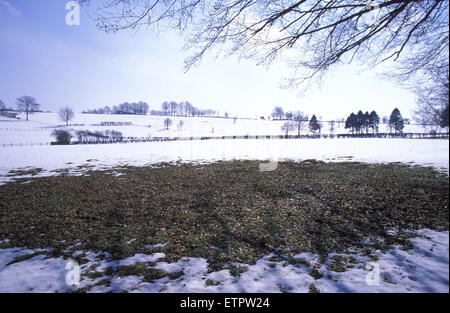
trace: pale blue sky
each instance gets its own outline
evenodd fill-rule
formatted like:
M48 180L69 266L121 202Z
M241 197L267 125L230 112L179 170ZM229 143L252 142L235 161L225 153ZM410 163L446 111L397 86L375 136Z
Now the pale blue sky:
M355 66L342 66L330 75L320 89L315 88L300 96L295 90L285 90L278 88L282 78L289 73L284 62L280 61L267 68L255 65L251 60L239 60L235 57L214 59L212 55L205 58L199 66L184 74L184 59L190 52L182 52L183 39L173 32L156 33L142 28L137 34L130 32L106 34L96 29L94 24L87 15L87 8L82 8L80 26L68 26L65 22L66 13L64 0L0 0L0 98L9 106L15 106L15 99L25 94L35 96L44 110L54 111L64 105L72 106L77 111L115 105L125 101L146 101L152 109L158 109L164 100L189 101L199 108L209 108L239 116L268 116L275 105L281 106L286 110L299 110L328 119L344 117L359 110L370 111L374 109L382 116L389 115L395 106L399 108L404 117L409 117L415 106L415 96L409 92L377 78L375 71L360 72Z

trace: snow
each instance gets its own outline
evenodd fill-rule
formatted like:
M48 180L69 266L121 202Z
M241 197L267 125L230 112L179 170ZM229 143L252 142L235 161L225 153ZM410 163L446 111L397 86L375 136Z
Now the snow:
M69 261L61 258L47 257L44 250L32 250L24 248L0 249L0 292L65 292L84 287L91 286L90 292L120 292L124 291L135 292L195 292L254 293L291 292L295 293L308 292L312 283L321 292L327 293L334 292L390 293L395 292L428 292L449 293L449 233L424 229L413 232L418 236L410 240L414 247L406 251L397 246L392 246L387 252L375 251L371 254L380 257L375 263L379 268L379 280L377 284L367 283L367 277L371 274L368 257L350 252L343 254L330 253L323 264L319 262L319 256L307 252L296 255L295 258L306 260L310 265L301 263L293 265L281 262L274 262L270 260L274 253L261 258L254 265L238 264L249 269L238 277L232 276L228 270L224 270L208 273L208 264L206 259L185 257L173 263L157 262L164 257L164 253L138 254L126 259L110 261L99 258L100 253L77 251L72 255L86 254L85 258L90 261L81 266L80 285L70 287L66 282L68 271L66 266ZM106 275L95 279L86 278L93 264L99 265L95 270L101 272L110 267L156 261L156 265L150 267L172 273L183 271L183 275L175 279L166 277L149 282L143 282L140 276L111 277ZM335 256L353 257L356 261L352 268L347 268L345 272L337 272L330 270L327 266ZM30 259L8 265L14 258L37 252L43 253ZM313 267L319 270L324 276L315 280L310 274ZM95 284L105 278L109 278L111 282L109 286ZM215 282L208 285L207 280Z
M119 263L120 266L128 266L136 264L138 262L154 262L160 258L164 258L165 254L163 253L154 253L156 254L149 255L141 254L137 254L132 257L122 260Z
M26 261L12 264L7 266L7 264L15 258L36 252L25 249L14 248L16 249L0 249L0 293L11 292L35 292L39 293L46 292L66 292L70 290L69 286L66 284L65 279L66 272L65 268L66 262L61 258L46 258L45 254L38 255Z
M183 276L171 280L167 277L148 283L138 276L108 277L111 281L110 286L98 285L91 288L92 292L122 291L145 292L308 292L312 283L320 292L449 292L449 278L448 261L449 255L448 232L420 230L417 238L412 239L413 249L406 251L394 246L386 253L376 252L380 259L375 263L380 269L380 284L368 285L366 279L371 267L366 267L370 261L367 257L349 252L357 261L356 265L341 273L330 271L327 266L334 254L330 254L325 263L319 263L319 256L304 252L297 256L316 266L324 276L316 281L310 274L312 267L300 264L290 265L269 261L271 255L265 256L252 265L243 265L249 269L238 277L232 276L228 270L209 273L206 259L185 257L175 263L159 262L164 253L138 254L126 259L110 261L102 259L99 254L88 251L77 251L74 255L85 253L89 262L80 266L81 272L80 286L74 287L67 284L67 260L47 256L45 250L32 250L25 248L0 249L0 292L63 292L94 285L104 277L92 279L85 277L93 264L100 264L96 271L102 271L108 267L156 262L155 268L171 273L183 271ZM0 119L0 185L17 177L7 177L11 170L43 169L36 176L58 175L57 170L67 170L74 175L82 175L85 170L77 166L87 166L93 169L106 169L128 165L152 165L161 162L212 162L220 160L246 159L266 161L315 159L330 162L355 161L373 163L398 162L431 166L449 173L449 141L436 139L339 139L225 140L183 141L95 145L50 146L45 144L52 140L50 134L60 123L54 113L31 114L30 121ZM72 129L115 130L123 132L125 136L174 136L280 134L282 121L240 120L213 118L172 118L174 122L171 131L163 130L162 117L105 115L78 115L72 123L86 126L71 126ZM133 126L108 127L92 126L103 121L133 122ZM7 265L13 259L37 252L42 253L23 261ZM186 122L182 131L176 130L177 119L182 119ZM2 143L12 143L35 144L27 146L1 146ZM408 125L406 131L423 131L412 125ZM168 243L146 247L154 250ZM209 286L205 283L208 279L216 283ZM270 166L276 171L276 162ZM32 176L27 174L19 177L27 178Z
M154 164L161 162L174 162L179 160L185 162L209 162L221 160L247 159L254 160L292 160L299 161L309 159L315 159L329 162L356 161L374 163L399 162L431 166L449 172L449 140L405 139L395 139L355 138L353 139L278 139L265 140L261 139L223 140L135 143L103 145L40 146L14 147L8 147L0 148L1 153L0 168L0 184L15 178L7 176L9 171L18 169L27 170L34 168L40 168L44 171L35 176L57 175L56 170L66 169L75 174L83 174L83 169L77 166L89 166L93 169L106 169L114 166L133 165L137 166ZM21 177L31 177L29 174Z
M99 131L112 130L119 131L126 137L176 137L221 136L268 135L285 135L281 128L286 121L280 120L241 119L210 117L177 117L138 115L120 115L76 114L68 128L74 132L81 130ZM0 144L16 144L33 145L47 144L54 140L51 135L52 131L65 125L58 119L57 113L36 113L29 116L29 121L25 121L24 114L19 114L20 119L10 119L0 116ZM421 125L407 124L403 131L417 133L425 131ZM100 122L130 122L132 126L100 126ZM349 130L344 128L344 123L335 124L333 134L349 133ZM331 134L329 122L323 122L322 133ZM443 128L428 126L426 131L446 132ZM164 126L165 118L170 118L173 122L171 127L167 130ZM380 124L378 132L389 132L389 127L385 124ZM177 126L181 119L184 123L183 128L179 130ZM305 134L310 133L306 127L300 133ZM289 134L298 134L296 130Z
M433 166L448 173L449 168L449 141L442 139L391 139L369 138L335 139L239 139L182 141L94 145L51 146L46 144L52 140L50 133L61 124L55 113L38 113L30 116L30 121L6 119L0 121L0 184L16 178L7 176L10 170L31 170L36 167L43 170L34 176L58 175L55 171L66 170L75 175L83 174L87 165L92 169L102 169L124 165L149 165L161 162L211 162L219 160L250 159L259 160L296 160L315 159L329 162L356 161L375 163L398 162ZM77 114L73 124L86 126L70 126L71 129L116 130L123 132L125 136L149 136L150 129L153 136L194 136L211 135L208 129L214 127L215 131L214 135L256 135L281 134L281 126L284 121L267 121L255 119L238 119L235 124L233 119L196 117L192 118L172 117L175 125L178 119L186 121L183 130L177 130L175 126L168 130L164 130L163 121L165 117L156 116ZM98 126L102 121L131 122L134 126ZM423 131L416 125L407 125L405 131ZM263 163L262 169L276 170L276 163L265 167ZM5 146L1 144L10 142L26 146ZM340 127L336 132L343 133L348 132ZM23 174L22 178L27 178L32 176ZM324 132L328 132L325 123Z

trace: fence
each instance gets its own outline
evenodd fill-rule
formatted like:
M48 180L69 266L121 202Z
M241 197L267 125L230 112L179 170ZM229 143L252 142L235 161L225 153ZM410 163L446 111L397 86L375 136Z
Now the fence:
M133 143L156 142L178 141L209 140L252 139L317 139L322 138L326 139L343 138L394 138L417 139L449 139L449 133L426 134L420 133L402 133L400 134L380 133L378 134L324 134L302 135L265 135L223 136L203 136L181 137L121 137L120 140L105 140L88 142L84 142L80 144L101 144L124 143Z
M14 147L31 146L43 146L50 145L50 143L13 143L5 144L7 143L3 143L1 144L0 145L2 147Z
M177 141L187 141L222 140L245 139L317 139L321 138L325 139L358 138L392 138L415 139L449 139L449 133L438 133L434 134L416 133L400 133L396 134L392 133L380 133L376 134L329 134L299 135L260 135L228 136L209 136L175 137L121 137L113 140L103 139L92 141L74 142L77 144L107 144L130 143L160 142ZM50 143L24 143L16 144L10 143L12 144L0 144L1 147L30 146L37 146L50 145Z

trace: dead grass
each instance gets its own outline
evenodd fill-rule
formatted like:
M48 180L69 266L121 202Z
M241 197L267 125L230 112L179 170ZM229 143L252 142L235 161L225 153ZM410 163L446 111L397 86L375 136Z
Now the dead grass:
M143 245L162 243L168 244L151 251L166 253L165 261L174 261L184 256L205 257L213 269L229 268L240 275L241 270L232 266L233 262L250 264L275 250L287 257L307 251L324 255L360 245L363 239L372 238L382 250L393 244L407 244L408 238L403 231L393 237L385 232L390 229L413 229L428 228L448 231L449 178L430 168L397 164L369 165L354 162L342 163L309 162L282 162L274 172L259 172L259 162L253 161L220 162L208 165L164 164L159 167L119 167L112 172L126 174L119 177L100 171L89 171L89 176L58 176L34 178L26 185L13 182L0 186L0 240L10 239L4 246L26 246L32 248L53 248L55 255L63 255L63 250L80 242L76 249L109 252L114 260L135 254L148 252Z

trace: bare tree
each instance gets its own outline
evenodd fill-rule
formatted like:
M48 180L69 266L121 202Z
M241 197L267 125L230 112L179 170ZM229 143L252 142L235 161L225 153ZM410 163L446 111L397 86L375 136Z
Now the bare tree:
M296 125L295 123L291 121L287 121L282 125L281 130L285 132L285 136L287 137L290 131L292 131L296 129Z
M164 101L161 106L161 108L165 115L168 115L168 113L170 109L170 107L169 102L165 101Z
M194 48L194 53L186 61L187 69L199 62L206 52L216 48L228 55L237 54L243 57L255 59L258 63L269 64L288 50L297 50L289 62L295 73L286 82L288 86L295 86L314 77L319 78L333 66L342 63L349 63L357 60L368 66L378 64L387 60L396 60L399 65L395 74L409 78L427 68L436 68L448 65L449 21L447 0L286 0L282 1L258 0L213 1L207 0L99 0L96 20L98 28L107 32L115 32L125 29L137 29L143 26L152 26L179 29L187 38L186 48ZM79 0L84 5L90 0Z
M62 108L61 108L58 113L58 116L60 120L66 123L66 126L68 126L69 121L73 119L75 115L71 107L66 106Z
M283 118L285 114L283 109L281 108L283 107L276 106L273 111L272 114L272 116L275 120L276 118L280 119L284 119Z
M305 125L305 123L307 123L309 119L307 115L304 113L300 111L296 111L294 115L294 120L296 124L299 137L301 134L301 130L304 129Z
M170 118L166 118L164 121L164 125L166 128L167 131L172 124L172 120Z
M30 96L21 96L23 97L17 99L16 102L18 110L19 110L26 113L26 121L28 121L28 115L33 113L37 110L38 110L40 106L37 102L35 98Z
M169 106L172 117L174 115L176 115L178 107L179 107L179 104L177 102L173 101L171 101L170 103L169 101Z
M418 123L423 125L430 124L439 125L442 127L448 127L448 118L449 96L449 72L448 67L444 73L436 73L431 82L420 87L416 88L418 108L414 113L414 118Z
M333 134L335 130L335 121L333 120L329 122L330 127L329 128L331 134Z
M184 121L182 120L180 120L177 126L178 130L182 130L184 125Z

